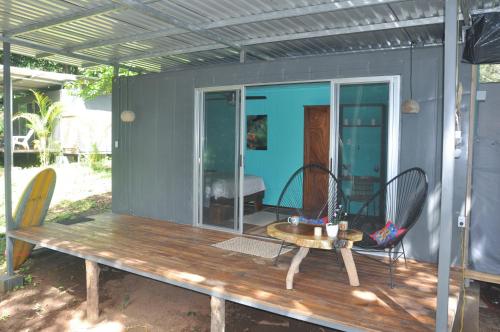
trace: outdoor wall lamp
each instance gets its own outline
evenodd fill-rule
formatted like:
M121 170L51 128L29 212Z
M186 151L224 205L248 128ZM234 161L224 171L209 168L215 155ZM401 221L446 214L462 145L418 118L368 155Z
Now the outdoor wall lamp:
M135 114L133 111L129 110L125 110L121 112L120 117L122 122L129 123L134 122L135 118Z
M412 114L416 114L420 112L420 106L418 102L414 99L413 98L413 54L414 44L415 43L411 42L410 47L410 73L409 77L410 89L410 98L404 101L402 105L402 113Z
M415 114L420 112L420 106L418 102L416 100L412 99L407 99L409 100L404 101L402 105L402 112L405 113Z

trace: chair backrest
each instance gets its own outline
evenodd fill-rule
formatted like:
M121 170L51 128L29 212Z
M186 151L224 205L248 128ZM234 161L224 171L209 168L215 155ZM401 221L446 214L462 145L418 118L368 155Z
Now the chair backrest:
M293 173L285 185L279 197L276 207L276 214L277 220L282 220L289 216L296 215L308 219L319 219L327 216L332 219L334 210L340 205L345 205L346 200L338 181L332 172L320 165L314 164L309 164L300 168Z
M28 142L27 141L33 136L34 132L34 129L30 129L26 135L25 134L24 141Z
M34 129L30 129L25 135L20 135L14 136L12 137L17 138L18 141L24 143L24 142L28 142L31 137L32 137L34 133Z
M351 227L362 230L366 235L384 227L385 223L390 220L400 228L405 228L406 232L386 245L396 245L402 238L418 220L423 209L427 197L428 185L427 177L424 171L419 168L411 168L399 174L388 182L361 207L351 223Z
M374 192L373 187L374 189L374 182L371 177L361 176L352 176L352 187L351 194L349 198L350 201L366 202L369 198L370 199Z

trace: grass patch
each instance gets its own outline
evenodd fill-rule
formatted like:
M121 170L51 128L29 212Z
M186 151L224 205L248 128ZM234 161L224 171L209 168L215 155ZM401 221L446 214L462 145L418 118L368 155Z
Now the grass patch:
M110 192L105 194L91 196L81 200L73 201L66 200L62 201L50 209L46 218L45 222L59 222L65 220L77 218L100 213L110 209L111 205L111 196Z

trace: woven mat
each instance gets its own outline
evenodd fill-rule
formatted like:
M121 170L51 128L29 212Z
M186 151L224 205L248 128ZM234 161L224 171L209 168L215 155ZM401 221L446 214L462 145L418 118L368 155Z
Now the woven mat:
M221 249L228 250L241 253L270 259L275 258L278 254L278 252L281 244L264 241L243 237L235 237L228 240L216 243L211 246L213 246ZM292 250L287 248L282 248L281 253L282 255Z

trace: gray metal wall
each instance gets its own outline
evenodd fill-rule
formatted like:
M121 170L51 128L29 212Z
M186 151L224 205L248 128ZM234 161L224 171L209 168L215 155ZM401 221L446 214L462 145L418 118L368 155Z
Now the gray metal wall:
M498 234L500 234L500 129L500 83L491 83L487 84L480 84L479 89L487 92L486 100L478 103L476 128L474 144L472 209L470 233L470 262L473 269L478 271L500 275L500 251L498 241Z
M125 78L121 78L115 82L113 93L113 140L119 142L119 147L113 149L113 211L189 224L193 223L193 165L194 129L194 88L201 87L339 78L389 75L401 75L401 101L410 97L410 50L395 50L292 59L270 62L223 65ZM422 217L409 234L405 246L414 258L431 261L437 261L438 235L439 182L440 172L443 49L439 47L414 49L413 98L420 101L422 111L418 114L403 114L401 118L401 138L400 171L415 166L421 167L427 172L430 183L430 196ZM124 109L131 109L137 114L134 124L125 124L119 121L119 112ZM463 199L460 193L456 198L457 216ZM457 167L459 175L464 162L458 158ZM459 231L454 228L455 238Z

